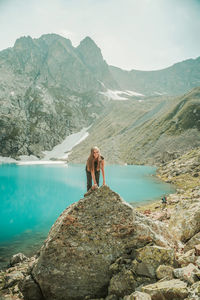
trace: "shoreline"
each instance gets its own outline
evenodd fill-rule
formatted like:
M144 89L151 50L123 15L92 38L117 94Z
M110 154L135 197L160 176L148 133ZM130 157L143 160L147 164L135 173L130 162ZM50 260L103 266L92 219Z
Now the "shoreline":
M137 206L138 207L134 207L138 212L143 213L147 210L151 210L153 212L160 210L158 209L162 210L166 208L169 204L170 203L162 204L162 199L160 198L158 199L154 199L156 200L148 201L151 203L147 203L147 202ZM175 192L173 193L166 194L168 199L170 199L175 195L177 195L178 186L174 183L170 183L174 188L175 190ZM151 176L161 181L164 183L168 183L168 182L159 176L160 175L156 173ZM157 168L158 170L158 167Z
M32 242L31 246L29 242L26 250L25 240L22 238L23 234L20 234L20 236L16 238L14 236L14 241L15 239L17 240L18 238L18 242L21 243L21 250L20 247L16 247L16 251L9 251L7 252L12 252L12 254L16 254L18 252L24 252L24 254L29 256L28 254L30 246L32 247L34 247L35 242L34 239L34 232L32 235L30 232L30 237L27 237L28 240L33 240L33 244ZM144 201L145 203L139 202L141 201L136 202L132 202L132 203L125 200L128 203L132 206L138 211L143 211L149 207L151 207L155 205L157 203L159 203L159 197L156 196L155 198L150 200L148 199ZM10 244L11 246L11 241L7 240L8 241L2 241L0 248L3 247L9 247ZM6 264L7 263L10 256L10 254L8 254L6 260L6 261L5 265L3 262L1 263L4 264L4 269L5 267L6 269ZM4 254L2 250L2 255L0 255L0 259L4 259L6 257L5 252ZM147 177L157 178L156 174L151 174ZM40 247L35 246L36 252L40 249ZM35 251L34 252L33 250L32 255L34 255ZM73 162L72 165L74 165ZM133 166L135 165L130 165ZM41 234L42 236L42 231ZM46 237L48 234L47 232L47 234Z
M187 290L188 295L196 291L195 287L200 284L200 276L195 270L200 269L200 248L199 239L196 227L199 223L199 215L196 206L200 207L200 186L199 182L200 172L200 166L196 164L196 159L189 164L186 159L186 165L183 166L181 159L177 168L177 160L168 163L159 167L156 174L151 175L164 182L170 183L176 188L175 192L168 195L166 204L162 204L162 200L156 199L149 203L147 202L141 205L130 203L136 211L136 215L142 214L145 215L141 219L143 230L143 220L146 220L148 227L151 223L154 228L166 229L166 232L172 233L175 244L170 244L170 249L174 254L175 260L170 272L172 272L169 278L169 265L165 263L159 262L159 267L166 268L161 278L157 273L156 287L165 283L173 289L175 285L176 274L184 274L178 277L180 283L184 285L184 289ZM25 262L20 263L19 266L11 267L7 266L1 273L2 278L10 278L13 271L13 276L19 271L23 270L24 274L37 260L37 251L34 251L33 257L27 258ZM15 281L12 291L4 289L4 293L10 295L15 289L19 294L19 299L23 299ZM157 262L157 257L151 256L150 261L146 260L146 266L152 268L152 258L153 264ZM157 245L148 245L139 249L148 251L157 249ZM126 276L119 272L122 279L127 280ZM162 251L169 251L169 244L167 249L162 247ZM125 261L124 265L127 270L127 265ZM195 278L195 284L193 285L193 278ZM185 167L189 169L185 173ZM163 237L167 237L162 231ZM147 256L144 256L144 263ZM150 286L147 281L147 288ZM7 282L2 280L3 284ZM181 227L177 226L182 223ZM157 267L156 272L159 272ZM159 244L159 251L161 249ZM190 273L183 273L188 271Z

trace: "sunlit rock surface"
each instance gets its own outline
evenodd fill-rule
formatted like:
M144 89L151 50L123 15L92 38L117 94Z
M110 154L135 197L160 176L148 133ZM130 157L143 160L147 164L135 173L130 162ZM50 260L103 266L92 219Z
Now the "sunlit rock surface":
M120 196L111 190L107 186L103 186L71 206L64 211L54 224L41 250L39 259L32 272L33 277L40 287L44 298L49 300L62 299L83 299L87 296L95 298L105 297L108 293L108 288L111 277L110 265L120 256L131 251L136 248L144 246L150 242L167 246L172 243L172 239L162 224L153 222L147 218L140 215L128 204L121 199Z

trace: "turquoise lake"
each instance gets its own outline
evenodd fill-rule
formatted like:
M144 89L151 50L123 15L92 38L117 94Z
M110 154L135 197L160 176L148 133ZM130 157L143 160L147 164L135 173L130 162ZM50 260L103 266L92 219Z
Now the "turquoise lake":
M27 255L31 255L39 248L46 237L52 225L63 210L71 204L81 199L86 191L86 178L84 165L30 165L19 166L14 164L2 164L0 167L0 267L6 265L11 255L21 252ZM149 166L125 166L111 165L105 167L106 183L111 189L120 194L123 199L135 206L161 198L162 195L174 192L173 186L162 182L155 177L156 168Z

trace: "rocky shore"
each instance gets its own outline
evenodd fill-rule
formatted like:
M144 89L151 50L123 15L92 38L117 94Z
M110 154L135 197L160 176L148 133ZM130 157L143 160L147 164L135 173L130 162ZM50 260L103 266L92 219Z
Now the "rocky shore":
M86 299L127 300L138 299L169 300L188 299L195 300L200 299L200 187L199 183L200 169L200 149L195 149L172 161L161 166L158 170L158 176L168 182L174 183L177 187L177 193L168 195L166 205L160 202L136 209L122 200L120 196L105 186L87 195L78 202L73 204L64 211L52 227L44 244L36 256L28 258L22 254L18 254L11 258L9 269L0 272L0 299L51 300L77 300Z

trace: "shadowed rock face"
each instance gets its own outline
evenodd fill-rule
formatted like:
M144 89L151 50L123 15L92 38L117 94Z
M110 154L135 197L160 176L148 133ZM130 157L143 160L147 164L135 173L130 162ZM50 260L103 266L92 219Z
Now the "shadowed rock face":
M142 217L127 203L122 200L119 195L112 191L107 186L103 186L92 193L66 209L60 216L52 227L47 239L41 249L39 259L32 272L33 277L40 287L44 298L49 300L74 299L83 299L87 296L94 298L106 297L108 293L108 287L111 276L111 272L109 267L118 257L150 242L164 246L168 246L172 241L170 237L160 223L153 223L146 217ZM164 233L161 239L160 232Z

